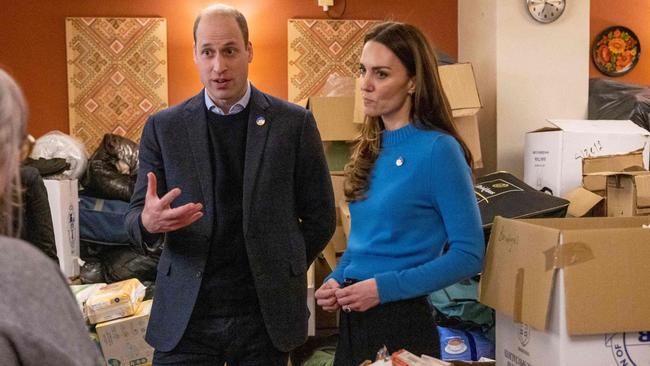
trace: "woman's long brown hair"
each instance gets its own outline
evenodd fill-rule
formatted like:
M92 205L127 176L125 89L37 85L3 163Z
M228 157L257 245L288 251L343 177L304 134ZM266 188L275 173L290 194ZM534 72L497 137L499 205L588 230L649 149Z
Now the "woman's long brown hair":
M412 25L396 22L384 22L374 27L364 38L364 44L370 41L378 42L390 49L398 58L405 67L409 77L415 77L415 93L411 96L412 106L410 113L410 123L421 129L441 131L454 137L462 147L467 164L472 168L472 156L467 146L459 135L453 123L451 108L442 88L437 66L437 60L432 48L427 39L421 31ZM372 117L366 116L360 135L354 147L351 160L345 167L346 180L344 187L346 199L350 201L363 200L368 189L370 174L381 149L381 134L384 129L381 117Z

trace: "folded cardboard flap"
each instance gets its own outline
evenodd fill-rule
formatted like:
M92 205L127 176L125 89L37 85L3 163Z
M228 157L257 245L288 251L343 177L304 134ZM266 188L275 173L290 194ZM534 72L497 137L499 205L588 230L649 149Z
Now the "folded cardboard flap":
M650 132L634 123L630 120L581 120L559 119L547 119L548 122L564 131L569 132L585 133L590 134L595 130L602 134L625 135L641 135L646 136L650 135Z
M441 84L450 105L452 111L453 121L455 127L471 152L473 156L475 169L483 167L477 114L482 107L475 78L473 69L471 63L461 63L459 64L443 65L438 67Z
M512 220L498 217L486 253L485 267L481 281L480 301L513 318L540 330L545 330L549 312L549 304L555 270L559 269L564 282L565 309L556 309L552 311L566 311L567 332L571 335L581 335L650 330L650 308L644 305L650 303L650 283L647 279L647 260L650 256L650 230L641 227L650 222L650 217L589 218Z
M454 117L459 116L475 115L482 106L479 95L471 63L461 63L455 64L439 66L438 70L442 87L446 95L453 113L455 111Z
M544 252L550 248L554 248L558 244L559 230L529 223L523 220L512 220L497 216L490 237L484 262L485 266L481 277L479 301L484 304L533 326L538 329L545 329L553 281L553 271L546 271Z
M568 216L575 217L582 217L588 214L590 210L594 208L599 203L604 200L603 196L594 193L582 187L579 187L565 194L563 198L569 200L570 204L567 212Z
M604 230L592 229L569 231L563 232L564 240L568 242L582 242L589 247L595 259L563 268L566 305L567 332L572 335L598 334L619 332L644 331L650 328L650 310L646 305L650 299L650 285L643 273L647 273L647 258L650 258L650 230L641 228L641 224L648 224L648 218L637 221L638 228L615 228ZM610 218L611 221L625 218Z
M350 96L328 97L315 96L308 98L307 108L313 112L322 141L346 141L353 140L359 135L359 125L353 123L355 96Z

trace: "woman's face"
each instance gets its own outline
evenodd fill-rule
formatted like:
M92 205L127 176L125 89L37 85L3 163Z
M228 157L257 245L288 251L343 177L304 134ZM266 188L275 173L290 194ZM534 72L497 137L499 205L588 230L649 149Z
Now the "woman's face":
M415 85L413 79L409 77L406 68L392 51L381 43L369 40L364 46L360 61L361 89L365 114L371 117L381 117L387 130L396 129L405 125L409 122L409 116L411 108L411 99L409 93L414 93Z

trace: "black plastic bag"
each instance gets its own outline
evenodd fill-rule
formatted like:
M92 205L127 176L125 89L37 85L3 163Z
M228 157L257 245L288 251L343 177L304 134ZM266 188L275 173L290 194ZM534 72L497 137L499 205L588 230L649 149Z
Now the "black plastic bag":
M138 160L138 145L134 142L122 136L111 134L106 134L97 149L89 159L87 169L81 183L88 190L90 195L101 198L110 199L117 199L125 201L129 201L132 194L137 176Z
M630 120L641 127L650 130L650 87L604 79L598 79L594 78L589 80L589 91L588 114L588 119L625 120Z

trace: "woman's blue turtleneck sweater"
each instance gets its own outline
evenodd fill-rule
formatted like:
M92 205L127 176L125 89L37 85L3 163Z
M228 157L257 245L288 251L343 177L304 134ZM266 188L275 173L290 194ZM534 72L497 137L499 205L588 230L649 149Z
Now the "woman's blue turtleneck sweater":
M454 138L442 132L418 129L411 124L399 129L382 133L381 151L372 169L366 198L350 204L351 226L347 249L335 270L330 276L342 284L345 278L360 280L375 278L381 303L395 301L425 295L480 272L484 253L484 241L480 218L471 177L471 171L466 162L460 146ZM448 242L448 251L442 255L444 244Z

